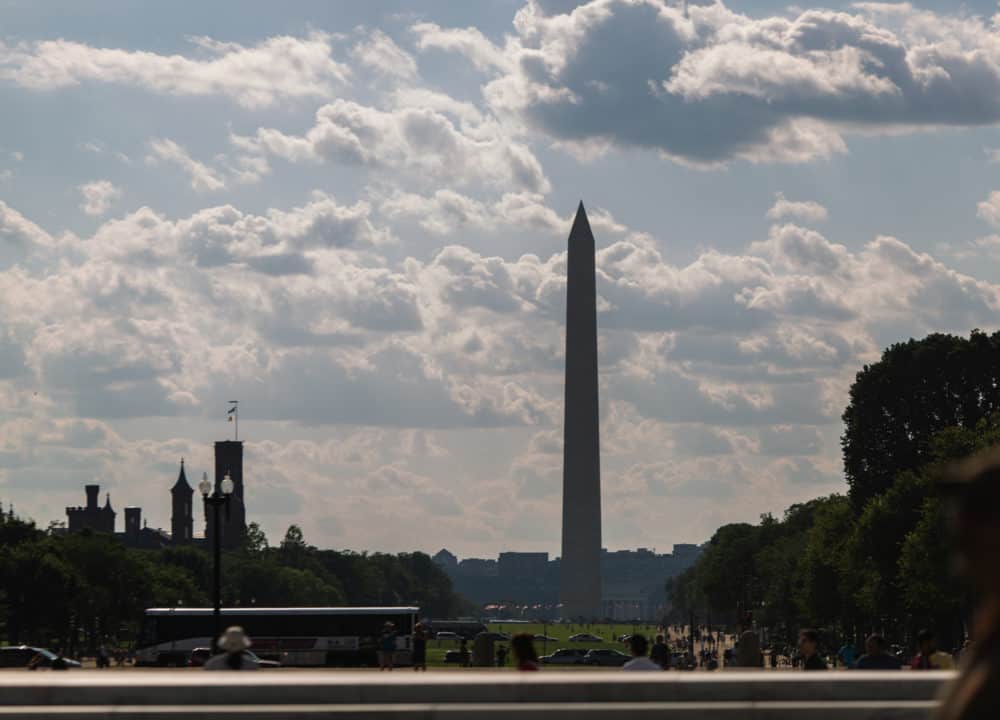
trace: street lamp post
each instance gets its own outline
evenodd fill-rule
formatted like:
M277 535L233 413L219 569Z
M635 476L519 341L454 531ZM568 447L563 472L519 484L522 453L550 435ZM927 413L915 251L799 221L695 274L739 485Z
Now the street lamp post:
M206 508L206 515L210 506L212 510L213 528L213 555L214 559L213 574L213 624L214 632L211 646L213 653L217 650L216 642L222 631L221 623L221 530L220 509L225 508L226 518L229 518L229 501L234 489L233 481L227 471L218 489L214 489L205 472L199 486Z

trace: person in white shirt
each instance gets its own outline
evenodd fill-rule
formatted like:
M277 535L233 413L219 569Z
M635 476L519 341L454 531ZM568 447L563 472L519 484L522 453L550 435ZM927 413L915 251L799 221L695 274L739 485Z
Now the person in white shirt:
M646 656L648 645L646 638L642 635L635 634L631 636L629 640L629 645L633 658L622 666L623 671L663 671L661 666Z

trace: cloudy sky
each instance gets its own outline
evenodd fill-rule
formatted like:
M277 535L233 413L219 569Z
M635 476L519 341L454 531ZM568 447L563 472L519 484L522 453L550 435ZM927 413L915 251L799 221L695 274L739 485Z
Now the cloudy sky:
M227 437L226 400L240 398L250 517L275 539L294 521L317 546L395 551L447 547L461 556L559 548L565 244L572 213L583 198L598 240L605 545L613 549L707 540L715 527L844 488L839 457L840 416L853 375L888 344L930 332L995 328L1000 304L1000 28L996 2L812 3L638 0L446 2L167 3L0 0L0 500L46 525L83 500L82 484L99 481L117 507L141 505L152 527L169 527L168 490L183 455L195 480L211 463L212 441Z

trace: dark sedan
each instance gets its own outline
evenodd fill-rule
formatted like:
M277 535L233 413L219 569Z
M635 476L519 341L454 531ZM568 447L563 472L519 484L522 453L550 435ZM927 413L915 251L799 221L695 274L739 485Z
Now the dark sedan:
M588 650L580 648L560 648L551 654L541 657L539 661L545 664L578 665L585 663L583 662Z
M585 655L583 660L584 664L593 666L616 667L620 667L630 660L631 656L625 654L617 650L611 649L592 649Z
M463 652L460 650L450 650L445 653L444 662L450 664L455 664L468 665L471 656L468 651Z

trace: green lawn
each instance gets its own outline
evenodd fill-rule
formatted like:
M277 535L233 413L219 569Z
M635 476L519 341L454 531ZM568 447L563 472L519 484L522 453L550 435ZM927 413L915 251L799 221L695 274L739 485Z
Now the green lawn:
M559 648L566 647L580 647L589 649L602 648L612 648L627 652L627 648L621 643L617 641L618 637L635 632L645 634L651 643L657 631L654 625L612 624L592 624L586 625L574 624L510 623L490 623L488 628L492 631L502 632L512 636L521 633L529 633L533 635L546 635L556 640L548 642L536 641L536 650L540 656L550 653ZM456 639L428 642L428 666L442 666L444 655L448 650L457 649L460 644ZM568 639L570 635L584 632L590 633L603 638L603 643L570 643ZM512 661L508 659L508 668Z

